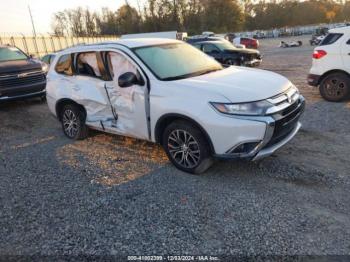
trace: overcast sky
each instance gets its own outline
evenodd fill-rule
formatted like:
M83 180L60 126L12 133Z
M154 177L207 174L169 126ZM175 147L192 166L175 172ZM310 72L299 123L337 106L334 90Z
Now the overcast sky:
M74 8L80 6L87 7L91 10L99 10L103 7L108 7L113 10L117 10L119 6L125 3L125 0L0 0L0 33L17 33L32 34L32 28L28 8L28 4L32 11L35 27L37 32L44 33L51 32L51 26L52 16L55 12L70 8ZM129 4L137 7L137 0L128 0ZM140 0L141 3L144 0Z

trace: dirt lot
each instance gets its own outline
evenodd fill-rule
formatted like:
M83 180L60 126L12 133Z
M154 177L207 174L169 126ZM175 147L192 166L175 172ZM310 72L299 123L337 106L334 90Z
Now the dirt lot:
M73 142L64 137L59 124L50 114L46 104L35 100L0 105L0 211L0 254L17 255L40 254L151 255L174 254L243 255L350 254L350 156L350 103L327 103L320 98L317 89L309 87L305 83L311 60L312 49L303 37L305 45L299 48L277 49L278 40L261 40L261 50L264 56L262 68L278 72L290 78L300 89L307 100L307 108L302 120L303 128L294 140L273 156L258 163L221 161L202 176L194 176L180 172L170 165L163 152L158 146L143 142L94 132L86 141Z

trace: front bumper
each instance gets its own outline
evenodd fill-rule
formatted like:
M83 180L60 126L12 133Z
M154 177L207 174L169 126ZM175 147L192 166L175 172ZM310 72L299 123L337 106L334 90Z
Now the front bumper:
M320 81L321 76L320 75L310 74L309 74L307 78L307 81L310 86L318 86Z
M305 100L301 95L295 104L291 105L291 109L288 109L287 113L277 113L271 116L245 117L240 117L248 120L262 122L266 123L266 129L265 134L262 140L258 141L243 141L239 144L235 146L227 152L225 154L215 155L216 158L229 159L246 159L254 161L267 157L286 144L296 135L302 126L299 120L305 109ZM250 144L253 142L257 145L254 148L248 152L235 153L237 148L245 144Z
M262 61L262 59L252 59L254 60L244 62L244 65L248 67L256 67L260 65Z

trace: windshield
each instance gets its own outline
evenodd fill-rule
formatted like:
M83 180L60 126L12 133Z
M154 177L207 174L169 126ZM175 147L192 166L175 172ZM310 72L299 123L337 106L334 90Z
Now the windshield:
M14 47L0 47L0 62L8 61L25 60L29 58L23 53L23 52L18 49Z
M174 80L197 76L219 70L224 68L216 61L197 49L185 43L173 43L170 44L138 48L134 49L135 53L158 78L162 80Z

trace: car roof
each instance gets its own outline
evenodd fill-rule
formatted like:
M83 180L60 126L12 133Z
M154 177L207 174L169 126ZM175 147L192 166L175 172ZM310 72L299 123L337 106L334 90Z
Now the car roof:
M346 34L350 33L350 26L346 26L342 27L336 28L329 30L329 33L346 33Z
M113 41L103 42L92 44L82 44L71 47L63 50L66 51L76 51L80 49L84 49L84 47L88 47L89 48L105 46L105 47L112 46L121 45L131 49L132 48L144 47L149 46L166 44L179 43L185 43L182 41L172 39L160 38L136 38L134 39L121 39Z
M220 41L216 40L208 40L206 41L202 41L194 43L195 44L216 44Z

